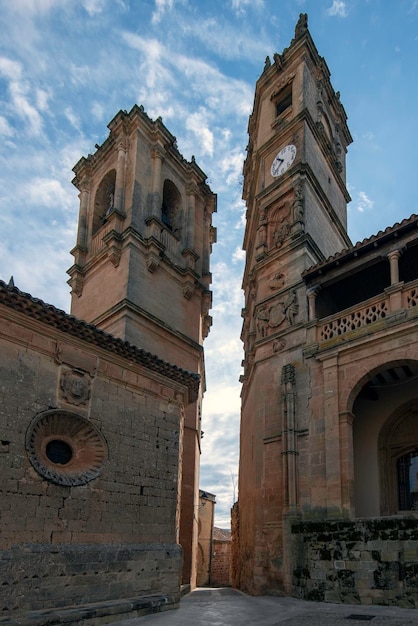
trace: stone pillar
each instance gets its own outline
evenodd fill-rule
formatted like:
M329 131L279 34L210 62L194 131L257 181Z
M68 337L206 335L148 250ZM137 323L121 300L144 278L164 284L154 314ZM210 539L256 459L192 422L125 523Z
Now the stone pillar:
M196 199L198 192L196 184L192 183L188 185L186 190L187 194L187 231L186 248L193 250L194 248L195 221Z
M79 195L80 201L79 217L77 237L77 246L82 250L86 250L87 246L87 219L89 196L89 185L87 181L83 180L80 188L81 190Z
M390 275L391 285L385 289L385 293L387 293L389 297L389 301L390 311L393 312L399 311L402 307L402 285L404 284L399 281L399 259L401 255L401 250L395 250L387 254L390 265Z
M123 213L124 188L125 186L125 169L126 153L126 149L125 145L121 142L118 146L118 153L116 173L115 189L114 208L119 212Z
M340 442L341 464L341 477L342 507L343 511L351 517L355 516L354 499L354 489L353 434L353 424L354 416L350 411L340 412Z
M338 355L334 355L323 362L323 383L324 405L325 437L325 464L326 486L326 505L329 516L340 516L342 507L341 496L341 462L340 439L340 425L338 387Z
M153 163L152 176L152 215L156 217L161 218L161 210L162 200L161 196L162 190L162 183L161 178L162 164L164 156L163 149L161 146L157 146L152 152Z
M318 286L313 288L309 289L307 293L309 310L309 321L315 320L316 318L316 298L318 294L319 290Z
M390 271L391 285L399 283L399 259L401 255L400 250L394 250L387 255L390 263Z
M295 392L295 368L291 363L282 367L282 386L283 392L282 396L283 400L282 412L283 418L282 447L284 485L285 501L287 505L287 512L291 513L297 511L297 495L296 462L297 451L296 448L296 415Z

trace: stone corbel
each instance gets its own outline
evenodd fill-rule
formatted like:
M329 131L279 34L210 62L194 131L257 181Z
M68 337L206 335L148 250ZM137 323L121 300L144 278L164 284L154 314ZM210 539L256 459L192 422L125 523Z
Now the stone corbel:
M146 265L148 270L152 273L154 273L158 267L160 262L160 257L156 255L152 251L147 254L146 261Z
M202 315L207 315L212 305L212 292L208 291L207 291L203 293L203 294L201 302L201 311Z
M116 267L118 266L120 261L121 255L122 243L122 239L120 234L113 230L112 229L103 239L104 244L105 242L107 254L112 264Z
M159 241L152 237L147 240L146 263L147 268L151 273L155 272L160 264L161 256L163 252L165 247Z
M207 336L208 336L210 328L212 324L212 317L209 315L205 315L203 318L202 329L202 334L204 340Z
M194 271L196 262L199 258L199 255L193 250L189 248L184 250L183 249L182 256L184 257L185 261L185 267Z
M78 267L82 267L85 265L87 253L87 249L83 246L82 246L78 244L69 252L74 256L74 265Z
M76 294L79 298L82 294L84 282L84 273L77 266L73 266L69 271L71 278L67 281L71 289L71 294Z
M187 280L183 285L183 296L188 300L190 300L193 295L195 290L195 286L193 282L189 280Z

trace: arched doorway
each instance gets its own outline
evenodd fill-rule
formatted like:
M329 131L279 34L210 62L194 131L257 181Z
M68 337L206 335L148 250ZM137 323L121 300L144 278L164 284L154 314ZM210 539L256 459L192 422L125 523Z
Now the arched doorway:
M356 517L374 517L394 514L400 512L400 495L407 488L399 486L402 478L404 484L415 466L415 450L418 450L418 362L412 361L398 362L387 364L372 372L358 394L353 405L354 420L353 425L354 497Z

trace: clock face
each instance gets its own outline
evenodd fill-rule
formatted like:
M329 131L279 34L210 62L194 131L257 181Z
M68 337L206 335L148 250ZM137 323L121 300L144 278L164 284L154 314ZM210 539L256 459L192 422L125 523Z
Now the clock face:
M281 149L273 161L271 168L271 174L273 177L277 177L281 175L290 167L294 160L296 156L296 148L293 144L285 146Z

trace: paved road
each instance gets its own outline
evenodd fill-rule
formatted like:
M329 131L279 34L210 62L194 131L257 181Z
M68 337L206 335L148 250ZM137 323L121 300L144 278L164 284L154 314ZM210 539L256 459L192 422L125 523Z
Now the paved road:
M183 598L180 604L180 608L152 615L120 621L109 626L261 626L356 626L368 624L372 626L418 626L418 609L402 609L394 607L346 605L320 603L303 601L294 598L260 597L252 597L230 588L217 589L199 588Z

